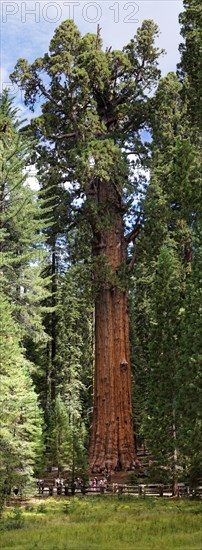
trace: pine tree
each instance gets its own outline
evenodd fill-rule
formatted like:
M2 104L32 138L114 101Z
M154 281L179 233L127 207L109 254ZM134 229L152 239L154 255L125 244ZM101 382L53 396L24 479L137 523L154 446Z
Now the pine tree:
M0 154L1 171L0 190L1 230L0 236L1 246L1 271L3 292L14 305L13 314L21 327L22 339L26 337L36 341L44 341L46 337L42 323L41 304L48 294L46 287L47 281L40 275L44 264L43 255L43 239L41 233L44 223L40 219L40 202L26 183L26 169L30 160L33 145L26 139L25 135L21 135L19 129L20 124L17 119L17 111L13 106L13 102L5 91L1 98L0 105L0 131L1 135Z
M85 388L93 375L90 371L86 380L86 369L84 377L82 374L83 367L82 362L83 354L87 358L85 354L86 341L87 343L91 337L91 323L88 327L89 319L85 296L82 295L82 288L78 288L79 278L78 267L71 266L60 282L58 301L58 352L56 358L58 375L57 380L57 388L65 400L70 417L73 415L81 418L82 409L81 402L85 392Z
M193 246L194 252L192 266L192 271L186 286L186 294L184 302L184 308L182 311L182 321L180 345L181 349L181 362L180 371L178 376L179 386L179 392L178 397L180 413L180 434L179 432L181 450L184 457L184 474L193 486L199 483L201 472L201 438L202 420L201 409L199 405L201 392L201 371L202 349L201 343L202 321L201 296L202 283L201 278L201 263L202 259L201 240L201 224L197 223L193 234Z
M47 259L48 251L44 235L45 228L51 223L51 204L43 197L43 191L40 195L32 191L27 183L27 170L32 159L34 142L28 138L25 128L21 130L21 126L17 118L17 110L13 105L13 101L6 92L1 96L0 107L0 126L1 138L0 150L1 178L0 183L1 195L0 199L1 219L0 241L1 247L1 285L3 293L12 305L12 314L20 330L21 345L25 348L26 357L33 363L32 376L40 396L40 401L44 406L44 383L41 389L42 372L47 370L47 360L45 353L49 338L44 326L44 317L51 309L52 304L48 303L50 279L47 275Z
M166 245L161 248L156 264L156 272L152 289L153 293L149 349L150 360L147 387L147 401L146 412L144 421L149 447L155 460L156 469L162 472L165 467L169 468L171 478L173 478L174 488L177 480L178 468L180 463L179 456L178 429L179 422L178 415L178 378L180 367L180 347L181 311L180 306L183 293L184 282L182 265L175 251Z
M198 126L201 133L202 125L202 105L201 101L202 93L202 58L201 54L202 32L202 8L200 0L183 0L184 10L180 15L179 19L181 26L181 34L184 40L184 41L179 48L181 55L181 60L178 66L178 71L184 85L183 94L188 97L189 111L192 122L195 126Z
M58 395L53 406L50 422L48 434L48 449L49 447L48 459L51 465L54 464L58 469L58 475L60 475L64 467L71 467L71 462L72 458L71 454L72 448L72 435L70 427L69 422L68 414L64 403L59 395Z
M188 103L182 99L182 85L173 73L160 81L154 102L155 108L152 151L151 176L144 203L144 225L137 248L137 265L136 270L133 313L136 324L136 330L133 341L138 353L134 359L135 366L134 375L136 385L142 392L142 410L138 411L139 417L139 430L145 434L157 466L173 470L174 493L177 493L177 477L183 465L187 464L187 475L194 455L188 442L185 426L194 425L197 433L199 425L199 416L191 405L189 384L196 388L198 377L198 365L195 371L189 367L191 359L185 341L188 337L190 320L186 303L191 303L192 271L196 253L194 227L201 214L201 192L200 163L198 149L192 138L192 130L188 113ZM187 387L183 381L183 376L189 381Z
M182 386L187 398L184 403L184 412L182 416L182 424L185 430L181 442L186 458L186 465L189 478L192 484L197 484L201 474L201 439L200 434L202 421L200 407L197 406L197 397L200 393L201 377L201 279L200 271L201 267L201 234L202 220L201 197L201 147L202 112L201 104L202 82L201 44L202 34L202 10L201 3L197 0L190 1L184 0L184 12L180 14L181 32L185 42L180 45L181 59L178 70L183 86L183 96L188 102L188 107L191 124L191 139L195 146L195 155L199 160L199 180L197 197L199 203L193 225L193 254L192 271L186 291L184 322L182 337L183 354L182 361ZM183 402L183 391L181 391L181 399Z
M63 251L66 245L66 230L71 220L70 215L70 203L71 199L68 191L65 187L65 178L59 166L57 150L53 148L47 151L44 147L40 146L40 155L38 155L36 166L38 170L38 175L40 187L43 191L43 196L51 207L51 224L45 228L44 234L49 252L49 264L47 267L47 274L51 276L50 289L50 298L49 303L52 308L51 312L47 314L45 321L46 328L50 338L47 349L49 360L49 403L48 408L51 409L51 403L54 402L56 395L56 387L57 369L56 365L57 343L57 324L58 320L57 313L57 307L58 279L60 275L65 269L64 253ZM46 208L45 210L45 218L46 216Z
M37 397L32 382L30 373L33 366L25 359L20 342L20 331L13 319L13 309L8 303L4 296L1 295L0 311L1 315L0 362L0 383L1 387L0 402L1 415L0 422L1 441L0 446L1 494L5 495L10 493L11 489L18 488L21 492L27 490L32 483L34 472L40 464L42 449L42 416L38 404Z
M92 358L90 350L86 350L86 344L92 337L92 328L90 320L92 313L87 304L86 297L81 284L83 273L81 278L81 266L69 266L65 275L60 275L58 282L57 309L57 334L56 345L57 353L55 358L56 368L56 400L51 417L48 442L49 452L49 459L60 469L66 465L71 471L73 479L75 474L75 468L84 468L86 457L86 432L85 423L89 429L89 418L88 385L92 378L91 366ZM62 442L58 442L57 449L57 459L55 449L61 430L64 435ZM90 346L92 354L92 346Z

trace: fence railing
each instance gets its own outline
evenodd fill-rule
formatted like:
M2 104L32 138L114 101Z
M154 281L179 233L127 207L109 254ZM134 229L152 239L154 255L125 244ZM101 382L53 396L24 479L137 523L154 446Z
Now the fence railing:
M73 491L70 486L56 487L45 483L44 488L40 488L37 496L70 496L73 494L78 495L94 495L103 494L107 495L114 494L119 494L132 495L142 497L146 496L163 497L169 497L173 496L173 491L171 485L157 484L124 484L112 483L105 486L100 486L94 487L88 486L74 487ZM202 498L202 485L192 490L187 483L178 483L178 492L177 496L197 496Z

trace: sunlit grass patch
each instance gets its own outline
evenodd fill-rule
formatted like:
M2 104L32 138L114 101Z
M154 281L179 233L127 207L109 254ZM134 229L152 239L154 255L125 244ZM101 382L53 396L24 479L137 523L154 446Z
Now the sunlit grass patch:
M1 532L2 550L9 550L13 548L17 550L131 550L181 550L201 550L201 503L187 500L173 501L169 499L155 499L151 498L143 499L131 497L94 497L63 499L49 499L22 507L24 526L19 529L8 529ZM4 513L5 523L9 512Z

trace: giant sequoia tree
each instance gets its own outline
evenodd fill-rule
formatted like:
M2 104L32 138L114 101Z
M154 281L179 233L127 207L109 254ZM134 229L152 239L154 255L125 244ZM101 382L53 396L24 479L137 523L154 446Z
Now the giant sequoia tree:
M138 229L138 219L134 220L134 225L129 232L125 232L125 220L131 204L130 198L134 190L130 180L128 154L134 153L140 155L143 149L141 142L141 131L147 126L150 101L147 97L159 78L158 61L159 51L153 46L158 27L151 21L144 21L137 34L122 51L103 50L99 29L96 35L88 34L82 37L73 22L68 20L61 24L50 43L49 52L30 65L23 59L19 59L12 77L25 91L25 100L33 109L37 95L46 99L42 106L42 115L33 121L33 130L42 141L42 147L48 148L58 157L58 170L61 170L83 201L83 210L91 228L95 291L95 356L94 407L90 449L90 466L93 471L100 471L104 469L129 468L136 460L133 435L129 339L127 304L128 272L130 268L127 257L127 248L130 242L134 242Z

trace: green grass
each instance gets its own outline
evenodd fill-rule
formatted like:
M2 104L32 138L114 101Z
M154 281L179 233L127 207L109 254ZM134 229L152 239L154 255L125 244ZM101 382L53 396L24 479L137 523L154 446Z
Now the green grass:
M202 507L200 502L182 499L177 501L168 499L141 498L122 496L114 496L112 497L94 497L63 499L51 498L39 503L35 502L21 508L23 514L14 513L10 510L5 511L3 519L4 527L1 532L1 550L8 550L106 550L202 550L201 515ZM23 518L24 523L22 527L16 528Z

